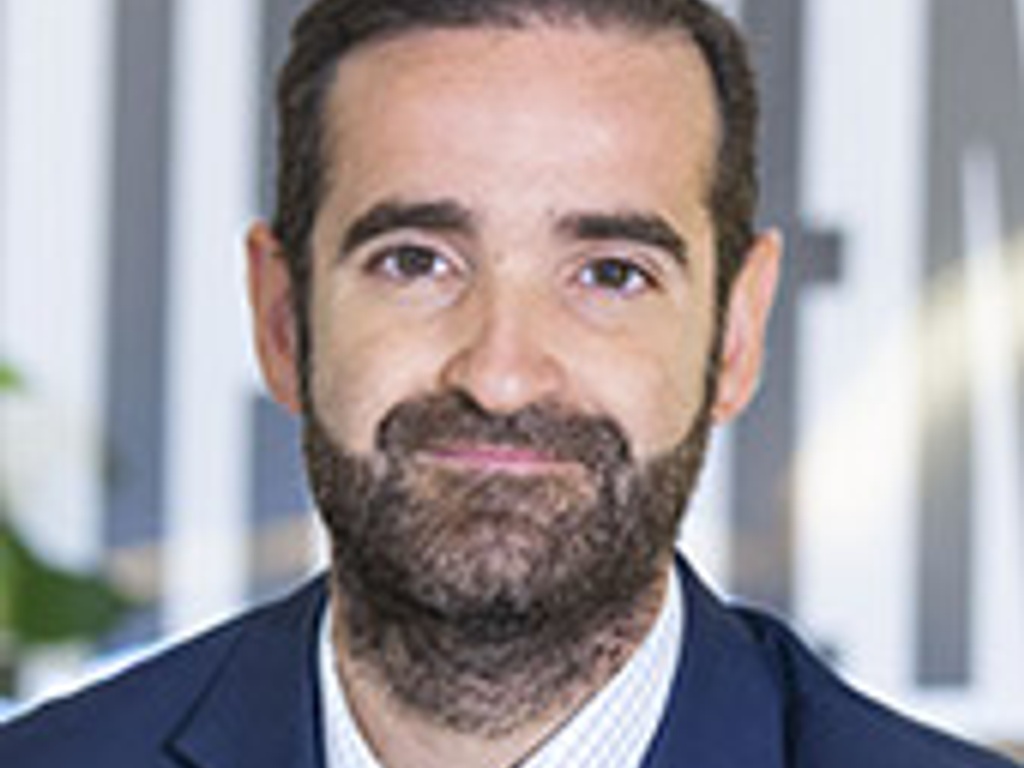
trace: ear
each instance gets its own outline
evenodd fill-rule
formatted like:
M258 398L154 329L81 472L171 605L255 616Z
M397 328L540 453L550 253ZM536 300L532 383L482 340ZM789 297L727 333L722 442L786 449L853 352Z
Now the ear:
M718 385L713 411L714 420L720 424L731 420L746 408L756 393L764 360L768 319L775 297L779 277L782 252L782 239L778 231L772 230L758 236L748 251L730 292L726 316Z
M258 360L269 391L275 400L292 413L298 413L301 404L298 368L298 332L292 297L293 286L283 250L267 224L260 222L250 228L246 238L248 277L248 289Z

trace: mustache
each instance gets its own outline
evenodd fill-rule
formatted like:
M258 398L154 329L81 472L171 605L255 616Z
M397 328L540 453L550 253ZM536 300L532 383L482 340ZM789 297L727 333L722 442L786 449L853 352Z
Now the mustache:
M389 457L400 457L458 444L482 444L515 449L529 449L558 462L576 462L590 469L632 463L633 456L625 430L615 419L602 415L588 415L558 403L538 402L511 413L493 413L483 408L467 393L455 390L413 398L397 404L383 418L377 432L377 449Z

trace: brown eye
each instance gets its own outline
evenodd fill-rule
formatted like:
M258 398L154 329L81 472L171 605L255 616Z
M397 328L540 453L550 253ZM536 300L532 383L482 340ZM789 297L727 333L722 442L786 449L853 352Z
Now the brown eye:
M429 247L417 245L401 245L388 248L374 256L367 264L366 270L373 274L379 274L396 281L413 281L423 279L442 278L451 274L454 270L452 264L441 254Z
M585 265L579 274L579 282L586 287L620 295L629 296L637 294L652 288L656 281L646 269L627 259L614 257L593 259Z

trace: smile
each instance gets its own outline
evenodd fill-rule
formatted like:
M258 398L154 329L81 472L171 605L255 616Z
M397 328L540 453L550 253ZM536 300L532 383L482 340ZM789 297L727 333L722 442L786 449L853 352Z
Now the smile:
M578 463L554 457L549 453L525 446L521 446L483 443L484 444L461 444L433 447L421 454L420 458L428 462L447 466L456 469L484 472L496 472L519 475L549 474L553 472L575 472L580 470Z

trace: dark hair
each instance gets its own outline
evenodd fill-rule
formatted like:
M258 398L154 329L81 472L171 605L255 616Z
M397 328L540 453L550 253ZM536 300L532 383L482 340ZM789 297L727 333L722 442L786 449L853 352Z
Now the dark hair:
M326 185L324 106L338 61L355 48L421 30L491 27L522 28L536 21L554 24L585 23L596 28L615 27L654 33L678 30L698 46L715 82L721 129L717 162L708 200L716 231L718 305L721 312L729 289L753 236L753 220L757 198L756 143L758 109L756 88L745 41L733 23L703 0L316 0L297 20L292 30L290 53L278 80L278 106L280 123L276 210L272 226L282 245L293 279L301 345L305 346L306 307L311 269L310 234Z

